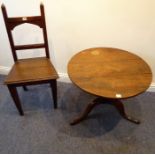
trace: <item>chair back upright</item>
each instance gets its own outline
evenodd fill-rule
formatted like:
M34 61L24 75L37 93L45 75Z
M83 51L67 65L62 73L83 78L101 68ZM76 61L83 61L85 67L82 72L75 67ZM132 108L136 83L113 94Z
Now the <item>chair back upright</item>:
M1 5L3 6L1 6L4 19L7 32L10 44L13 57L14 61L16 62L18 60L17 51L18 50L35 49L40 48L44 48L45 50L45 54L47 58L50 58L49 51L47 35L46 23L45 20L44 5L42 4L40 4L40 9L41 15L37 16L19 17L8 17L7 11L4 4ZM42 43L32 44L20 45L16 45L15 46L13 37L12 32L16 26L18 26L25 23L33 24L39 26L42 30L43 38L44 42Z

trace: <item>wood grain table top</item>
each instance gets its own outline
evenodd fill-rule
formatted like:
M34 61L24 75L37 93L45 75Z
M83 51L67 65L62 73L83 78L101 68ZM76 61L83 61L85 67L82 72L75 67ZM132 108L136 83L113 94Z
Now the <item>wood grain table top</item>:
M82 51L78 53L72 57L68 64L68 72L69 76L73 83L74 83L83 90L89 93L102 97L115 99L118 98L127 98L138 95L146 90L150 85L152 81L152 73L150 68L144 60L138 56L134 54L124 50L113 48L91 48Z

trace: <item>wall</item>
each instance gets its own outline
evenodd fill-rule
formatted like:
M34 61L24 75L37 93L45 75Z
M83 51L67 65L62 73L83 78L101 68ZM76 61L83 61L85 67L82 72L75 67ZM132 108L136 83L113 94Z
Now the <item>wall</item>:
M155 0L42 0L45 6L46 16L46 20L48 33L48 37L51 53L51 58L53 61L55 66L59 73L66 73L67 67L67 63L72 56L79 51L86 48L100 46L104 46L115 47L131 51L142 57L150 66L152 69L154 75L155 73L155 46L154 48L155 40ZM24 1L20 0L1 0L6 6L8 10L8 15L13 16L20 14L22 16L35 15L39 13L39 0L28 0ZM13 60L11 54L8 40L2 16L0 12L0 67L6 69L13 64ZM20 32L16 37L16 41L20 44L22 40L27 41L31 41L31 34L38 34L38 31L33 32L33 30L27 29L25 24L25 30L22 32L26 32L29 36L28 40L23 39ZM25 54L26 55L20 54L21 58L23 56L27 57L37 55L32 51ZM155 83L155 76L153 79L153 83ZM38 40L39 37L34 40L40 41L41 39ZM39 55L41 55L41 51L39 51Z

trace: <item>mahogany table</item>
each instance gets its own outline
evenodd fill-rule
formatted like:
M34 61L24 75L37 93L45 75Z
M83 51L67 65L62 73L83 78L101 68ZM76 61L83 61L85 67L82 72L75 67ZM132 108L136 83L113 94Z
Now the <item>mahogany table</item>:
M83 90L98 97L91 103L89 103L82 113L74 119L70 124L73 125L78 123L86 118L88 114L96 105L105 103L109 103L115 106L119 113L126 119L139 125L140 121L129 116L125 112L123 102L122 104L121 99L129 98L137 95L145 91L150 86L152 79L152 73L150 68L144 60L138 56L134 54L124 50L113 48L91 48L82 51L78 53L72 57L68 64L68 73L71 81Z

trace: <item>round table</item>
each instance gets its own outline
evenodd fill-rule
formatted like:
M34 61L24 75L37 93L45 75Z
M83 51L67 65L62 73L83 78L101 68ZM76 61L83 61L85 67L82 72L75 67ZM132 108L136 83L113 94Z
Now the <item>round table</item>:
M122 116L126 119L137 124L141 122L132 118L125 113L124 107L120 99L132 97L137 95L145 91L150 86L152 79L152 73L150 68L144 60L138 56L130 52L123 50L115 48L104 48L92 48L84 50L78 53L72 57L68 64L68 74L72 82L85 91L99 97L93 101L93 103L88 104L82 114L74 119L71 123L71 125L76 124L85 119L88 114L97 104L106 103L110 103L115 106Z

